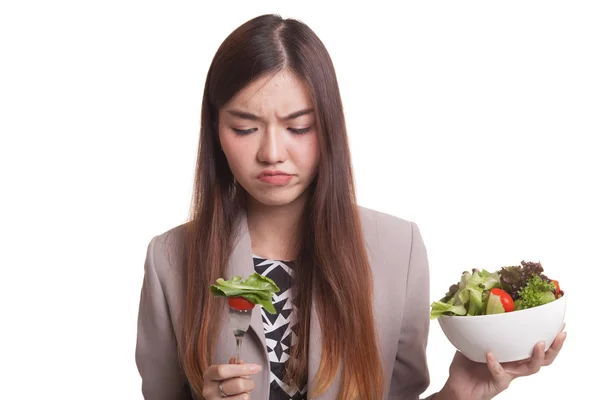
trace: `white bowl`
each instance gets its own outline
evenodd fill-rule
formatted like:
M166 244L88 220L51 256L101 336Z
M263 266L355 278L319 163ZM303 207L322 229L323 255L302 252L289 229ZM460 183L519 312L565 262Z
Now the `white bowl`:
M566 294L562 297L544 305L523 310L508 312L508 313L474 316L452 316L442 315L438 319L443 332L454 347L472 361L486 363L486 352L492 352L499 362L509 362L531 358L536 342L545 341L546 351L550 347L556 336L561 331L566 311Z

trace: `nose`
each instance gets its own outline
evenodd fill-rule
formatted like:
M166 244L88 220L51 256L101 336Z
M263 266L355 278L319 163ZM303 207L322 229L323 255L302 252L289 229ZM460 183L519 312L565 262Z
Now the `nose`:
M257 156L258 160L263 163L272 164L282 163L287 159L287 151L285 145L285 135L282 135L276 127L269 127L261 139L260 147Z

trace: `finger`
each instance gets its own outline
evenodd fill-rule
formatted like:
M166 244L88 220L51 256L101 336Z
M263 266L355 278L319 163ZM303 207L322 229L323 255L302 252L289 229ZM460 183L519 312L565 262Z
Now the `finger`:
M506 363L502 365L506 373L510 374L513 377L517 377L525 374L528 369L528 365L531 359L532 358Z
M251 392L255 389L255 383L251 379L243 378L233 378L221 382L223 391L227 396L240 395ZM217 393L221 394L220 391Z
M545 346L545 342L538 342L534 348L533 354L530 358L514 362L508 363L504 365L505 371L516 377L527 376L538 372L542 366L547 365L549 357L553 357L552 353L548 356L548 352L544 353ZM561 350L559 346L557 350Z
M526 376L532 374L531 370L537 350L537 345L534 349L534 354L529 358L505 364L504 367L505 371L515 377ZM542 348L542 354L543 352L543 346Z
M229 361L229 364L235 364L235 357L231 357ZM239 359L238 364L245 364L244 360L240 360ZM250 377L246 375L244 375L241 377L248 378Z
M552 364L555 359L562 348L565 340L566 340L567 332L560 332L557 336L550 348L546 352L543 364L548 365Z
M545 342L538 342L534 348L533 355L527 365L527 371L524 372L525 375L530 375L539 372L543 364L545 357Z
M214 365L208 368L205 374L205 377L210 380L219 381L242 376L252 375L257 373L261 370L261 366L257 364L223 364L221 365Z

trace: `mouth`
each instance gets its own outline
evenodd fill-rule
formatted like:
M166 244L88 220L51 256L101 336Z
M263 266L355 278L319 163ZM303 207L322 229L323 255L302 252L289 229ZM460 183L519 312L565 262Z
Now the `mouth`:
M293 175L282 171L274 170L265 170L259 174L257 178L261 181L269 184L274 185L280 186L285 185L292 179Z
M258 178L261 179L265 177L278 176L293 176L290 174L286 173L282 171L276 170L265 170L258 175Z

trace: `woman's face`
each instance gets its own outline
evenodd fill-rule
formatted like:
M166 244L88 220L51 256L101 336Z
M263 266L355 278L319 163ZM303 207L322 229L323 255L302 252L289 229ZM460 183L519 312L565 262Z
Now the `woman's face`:
M307 188L314 179L319 161L319 152L314 109L309 93L303 81L287 71L256 80L243 89L227 104L219 112L219 139L230 168L236 180L250 195L252 199L263 205L272 206L283 206L303 198Z

